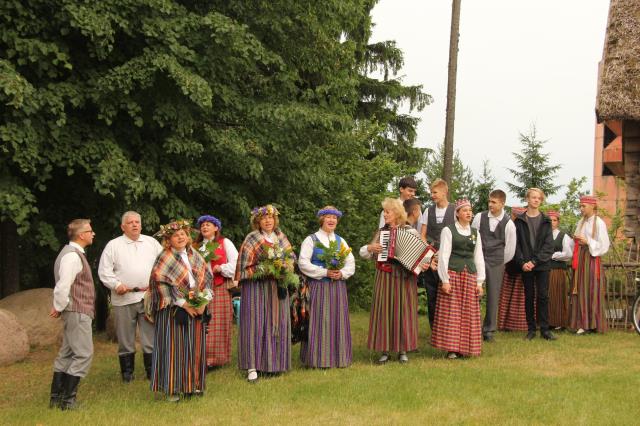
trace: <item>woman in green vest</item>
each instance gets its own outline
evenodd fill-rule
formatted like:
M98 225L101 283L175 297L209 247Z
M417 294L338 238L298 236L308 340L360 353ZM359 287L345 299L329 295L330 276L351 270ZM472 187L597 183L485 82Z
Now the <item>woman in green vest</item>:
M438 273L442 283L438 292L431 343L434 347L448 352L447 357L453 359L462 356L477 356L481 355L482 337L482 325L479 298L483 293L483 285L485 277L485 269L481 239L477 229L470 227L473 216L472 208L469 200L464 199L456 201L456 222L443 228L440 238Z
M560 217L558 211L547 211L546 213L551 221L554 246L554 251L551 261L551 267L549 279L549 288L548 292L549 302L549 325L557 330L567 328L569 324L569 289L567 261L571 260L574 246L573 240L567 235L559 229Z

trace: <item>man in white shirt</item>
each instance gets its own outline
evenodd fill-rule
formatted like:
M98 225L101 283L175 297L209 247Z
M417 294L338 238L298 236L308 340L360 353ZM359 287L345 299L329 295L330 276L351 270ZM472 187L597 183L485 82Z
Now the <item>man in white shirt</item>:
M118 350L122 378L123 382L131 382L134 378L136 328L139 328L145 370L148 379L150 379L154 330L153 325L144 318L143 297L148 285L151 270L157 257L162 251L162 247L154 238L141 234L141 217L137 212L128 211L123 214L121 222L122 235L108 242L102 254L98 270L99 277L103 284L111 290L111 299L112 311L115 319L116 333L119 345Z
M410 199L415 198L417 188L417 184L413 176L407 176L400 179L399 184L399 200L403 202ZM412 225L419 233L422 225L421 217L417 222ZM383 228L385 224L383 213L381 211L379 221L379 228Z
M499 188L490 192L488 205L489 210L476 214L472 223L472 227L477 229L481 236L485 268L486 286L486 311L483 323L483 341L494 342L494 334L497 328L497 317L499 300L504 272L505 264L511 260L515 253L517 239L515 225L504 211L504 207L506 200L506 193Z
M54 275L56 282L53 294L53 306L49 314L53 318L62 317L64 322L63 343L54 362L54 372L51 387L50 408L58 407L64 410L76 409L76 396L79 381L88 374L93 355L92 322L95 312L95 289L91 269L85 255L85 248L93 243L94 234L89 219L75 219L67 226L67 234L70 242L62 248L54 264Z

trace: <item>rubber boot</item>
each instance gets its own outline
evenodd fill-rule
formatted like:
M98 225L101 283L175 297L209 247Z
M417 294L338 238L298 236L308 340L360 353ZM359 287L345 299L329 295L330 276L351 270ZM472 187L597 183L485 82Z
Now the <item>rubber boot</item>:
M135 353L119 355L119 360L120 364L121 374L123 382L128 383L134 380L134 369L133 365L135 358Z
M60 407L63 411L68 410L72 410L77 408L76 399L78 385L80 381L81 377L65 374L65 379L63 387L63 395L61 400Z
M59 407L63 394L63 389L64 379L66 374L63 372L54 372L51 385L51 391L49 408Z
M151 378L152 358L152 353L143 353L143 357L144 365L145 370L147 379L150 380Z

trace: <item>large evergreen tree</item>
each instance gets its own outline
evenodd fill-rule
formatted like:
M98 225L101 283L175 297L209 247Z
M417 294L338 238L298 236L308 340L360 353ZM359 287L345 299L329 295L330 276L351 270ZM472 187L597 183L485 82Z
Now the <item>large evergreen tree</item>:
M515 179L514 183L507 182L510 191L523 201L525 200L527 189L533 187L539 188L543 190L546 196L554 195L562 186L555 184L557 172L562 166L550 164L550 154L543 152L544 146L549 140L539 140L537 134L535 126L532 126L528 134L520 133L521 151L512 153L516 161L518 167L513 169L508 167L508 169Z
M239 244L247 230L250 207L270 201L280 205L283 226L294 243L316 227L312 212L326 203L336 204L346 212L342 226L346 238L355 246L375 227L378 201L393 177L420 169L425 151L414 148L416 118L398 113L398 106L407 99L418 110L430 102L419 86L405 87L395 76L402 65L402 55L392 42L370 45L372 0L311 2L246 0L236 1L108 0L92 3L76 0L6 0L0 15L0 212L3 232L18 232L21 257L30 259L21 268L23 288L51 284L50 264L64 238L64 225L73 217L91 217L98 235L90 257L95 257L107 240L118 234L119 214L131 208L141 212L146 233L155 229L160 222L177 217L193 218L206 211L221 217L226 235ZM370 78L369 71L377 67L388 71L381 80Z
M460 198L465 198L472 200L476 200L476 184L472 169L463 163L458 150L455 150L453 158L453 173L451 182L448 182L449 188L449 200L454 202ZM444 144L440 144L435 151L431 152L427 155L427 161L423 170L427 178L428 185L437 178L441 178L443 171L445 160Z
M489 160L484 160L482 172L480 176L475 183L475 197L472 201L474 212L480 212L488 209L489 193L496 188L496 181L489 164Z

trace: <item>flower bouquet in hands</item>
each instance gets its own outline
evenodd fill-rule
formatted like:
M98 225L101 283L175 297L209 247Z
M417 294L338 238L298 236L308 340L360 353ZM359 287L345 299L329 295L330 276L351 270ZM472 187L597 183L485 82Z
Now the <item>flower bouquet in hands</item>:
M213 299L213 295L209 289L205 288L204 290L192 289L180 289L187 304L196 309L199 309L206 305Z
M347 248L343 243L338 248L338 242L335 240L329 242L329 247L324 246L320 241L316 242L315 246L323 250L323 253L317 257L324 263L326 269L331 270L340 270L345 266L346 259L353 249Z
M208 241L204 244L204 240L197 249L207 263L213 261L218 260L220 256L216 254L216 250L219 248L220 244L215 241Z
M294 272L294 267L295 257L291 248L283 249L277 241L273 245L263 244L259 260L254 272L253 277L257 279L270 278L275 279L279 288L287 289L290 286L297 287L299 284L299 278Z

